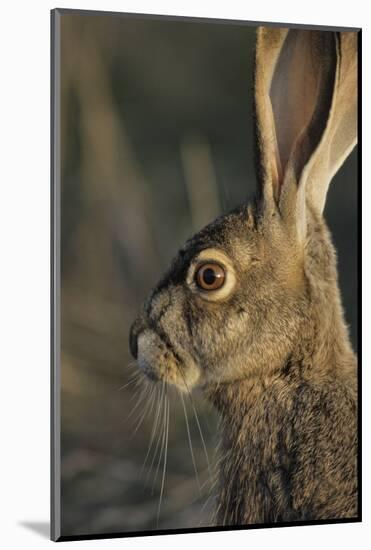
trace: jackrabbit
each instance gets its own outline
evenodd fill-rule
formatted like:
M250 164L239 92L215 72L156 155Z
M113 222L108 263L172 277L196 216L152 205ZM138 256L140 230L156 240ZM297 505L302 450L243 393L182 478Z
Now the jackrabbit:
M255 77L255 109L259 189L254 204L246 205L218 218L194 236L180 249L171 266L151 294L131 329L130 348L140 367L150 378L165 380L184 391L199 385L219 412L221 417L219 480L216 513L217 525L234 525L337 518L357 518L357 368L344 319L338 283L335 251L322 214L330 181L355 145L357 133L357 33L301 30L261 27L257 33Z

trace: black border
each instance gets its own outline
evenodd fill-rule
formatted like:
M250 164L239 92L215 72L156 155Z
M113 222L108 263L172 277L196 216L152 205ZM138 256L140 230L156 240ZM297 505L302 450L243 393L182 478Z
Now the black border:
M193 528L158 530L149 530L120 532L83 535L64 535L59 537L55 542L62 542L78 540L94 540L99 539L122 538L142 537L147 536L197 533L220 532L250 530L271 528L292 527L335 524L356 523L363 521L358 517L356 518L333 519L323 520L315 520L272 523L256 524L232 526L220 526Z
M51 481L50 499L51 503L50 524L51 540L56 542L69 541L140 537L148 536L247 530L256 529L319 525L341 524L362 522L362 345L361 322L358 331L358 515L354 518L335 519L256 524L237 526L219 526L177 529L132 531L79 535L61 535L60 480L60 359L59 355L60 333L59 316L60 312L60 153L59 131L60 127L60 16L68 14L90 16L109 16L158 20L238 25L300 28L324 30L358 32L358 110L357 185L358 195L357 199L358 227L357 239L358 299L358 319L362 320L362 183L362 29L357 27L335 27L319 25L284 23L275 23L263 21L251 21L151 14L130 13L107 11L56 8L51 11L51 92L50 105L51 113L50 132L51 138L50 147L51 169L51 241L50 245L51 257L51 415Z
M358 277L357 300L358 326L358 361L357 378L358 384L357 388L358 406L358 472L358 513L359 521L362 521L362 206L362 109L362 29L358 30L358 78L357 82L358 100L357 122L358 126L357 167L357 261Z

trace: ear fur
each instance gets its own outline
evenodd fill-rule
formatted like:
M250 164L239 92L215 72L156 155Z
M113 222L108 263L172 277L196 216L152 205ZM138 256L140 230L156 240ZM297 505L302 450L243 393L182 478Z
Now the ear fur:
M323 210L327 191L331 179L354 147L357 135L356 123L357 103L357 37L355 32L338 33L330 31L317 31L260 27L257 36L255 78L255 96L256 128L261 176L261 190L266 207L278 207L283 212L295 213L300 235L304 236L306 227L305 216L306 200L321 214Z
M284 42L289 30L287 29L259 27L257 33L257 37L255 63L255 102L256 132L259 160L259 167L261 171L261 178L264 183L262 186L263 195L269 205L273 197L278 198L278 191L280 182L282 179L282 170L278 154L273 109L269 94L270 85L273 78L274 70L276 65Z
M319 145L310 160L303 173L300 185L305 185L307 189L307 196L311 204L322 214L329 185L334 176L353 149L357 142L357 116L358 100L357 79L358 72L357 67L358 59L357 32L343 32L337 34L337 63L336 76L331 107L326 128Z

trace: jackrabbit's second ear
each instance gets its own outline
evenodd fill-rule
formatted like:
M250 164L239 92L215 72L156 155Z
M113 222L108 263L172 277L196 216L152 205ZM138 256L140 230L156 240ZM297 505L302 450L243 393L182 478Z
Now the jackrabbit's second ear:
M264 199L274 200L277 205L286 197L295 197L297 216L305 216L305 201L309 200L316 210L322 214L329 183L356 143L357 133L357 32L347 32L317 31L260 27L257 36L255 79L256 130L260 157L261 183ZM287 191L295 185L295 193Z

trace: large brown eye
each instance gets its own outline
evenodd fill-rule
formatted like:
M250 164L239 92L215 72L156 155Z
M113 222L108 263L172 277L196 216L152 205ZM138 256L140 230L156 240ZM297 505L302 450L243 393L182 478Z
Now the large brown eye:
M199 287L204 290L214 290L218 289L222 287L225 281L225 271L219 264L215 263L205 263L198 268L195 275L196 282Z

